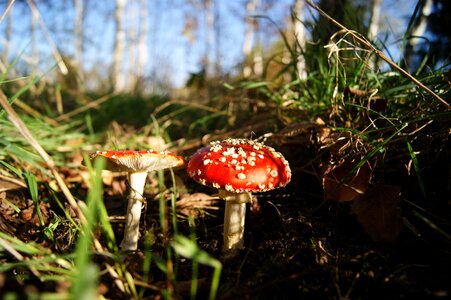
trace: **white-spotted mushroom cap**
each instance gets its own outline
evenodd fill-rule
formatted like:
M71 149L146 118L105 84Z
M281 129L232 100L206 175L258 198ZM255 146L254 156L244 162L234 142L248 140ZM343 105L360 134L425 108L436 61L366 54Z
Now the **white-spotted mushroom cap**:
M202 184L235 193L250 192L262 192L285 186L291 180L291 171L288 163L281 153L277 152L272 148L251 140L243 139L225 139L227 140L213 142L209 145L200 149L190 157L187 168L188 175L195 180Z
M110 150L108 151L98 151L91 156L91 159L101 155L107 159L107 169L114 171L138 172L159 170L184 166L186 161L181 157L167 151L141 150Z

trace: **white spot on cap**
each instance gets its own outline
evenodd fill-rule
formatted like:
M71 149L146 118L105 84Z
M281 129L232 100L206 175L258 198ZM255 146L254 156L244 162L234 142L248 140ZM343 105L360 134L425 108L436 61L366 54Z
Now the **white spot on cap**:
M239 173L238 172L237 177L242 180L246 179L246 175L243 173Z

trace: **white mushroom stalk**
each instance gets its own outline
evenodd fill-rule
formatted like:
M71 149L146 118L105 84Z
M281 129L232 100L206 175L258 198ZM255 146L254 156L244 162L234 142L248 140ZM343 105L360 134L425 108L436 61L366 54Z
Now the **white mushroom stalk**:
M251 192L262 192L285 186L291 180L291 171L288 163L281 154L272 148L257 142L245 139L229 139L222 141L212 142L209 146L201 148L191 156L187 168L188 175L201 184L211 186L219 189L219 197L225 201L223 252L244 247L244 231L246 203L251 201Z
M130 189L128 199L124 233L124 237L119 247L123 250L135 250L137 249L139 233L139 225L142 208L143 200L144 189L147 177L147 171L142 172L131 172L129 175L129 179Z
M225 200L224 224L223 235L224 233L223 242L223 251L226 252L232 249L242 248L244 245L244 235L245 223L246 207L246 203L250 202L252 197L250 192L236 193L232 193L225 190L221 189L218 194L219 198Z
M129 180L130 189L128 199L125 225L124 232L124 237L119 247L124 251L132 251L138 249L139 229L139 225L143 201L144 201L144 189L147 177L149 171L153 171L183 166L186 162L183 158L166 151L162 152L150 150L135 151L133 150L121 150L117 151L97 151L92 157L103 156L108 160L107 169L114 171L127 171Z

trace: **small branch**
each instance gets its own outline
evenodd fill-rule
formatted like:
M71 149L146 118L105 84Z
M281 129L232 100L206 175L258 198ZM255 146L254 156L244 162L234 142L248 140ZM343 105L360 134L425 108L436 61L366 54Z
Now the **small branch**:
M75 109L65 114L60 115L56 118L57 122L66 120L76 115L88 110L92 108L96 108L101 104L106 101L110 99L115 94L107 94L93 101L91 101L86 105Z
M10 0L3 14L1 15L0 20L0 24L1 24L5 16L7 15L15 1L16 0L12 0L11 2Z

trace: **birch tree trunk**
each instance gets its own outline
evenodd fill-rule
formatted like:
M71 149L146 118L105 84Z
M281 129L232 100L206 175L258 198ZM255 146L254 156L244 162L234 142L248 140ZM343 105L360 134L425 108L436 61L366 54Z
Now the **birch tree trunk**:
M333 34L339 30L339 29L326 18L320 15L316 24L313 30L313 41L319 41L320 45L325 45L329 44L330 38ZM344 24L345 8L349 0L319 0L319 7L330 16L334 19L340 23Z
M149 14L148 0L140 0L139 27L138 43L137 64L137 68L136 75L139 84L144 84L145 68L147 64L148 58L148 52L147 39L149 28L148 22Z
M252 17L255 13L259 0L248 0L246 4L246 14L245 31L242 49L244 62L245 61L243 69L243 77L248 77L252 74L252 69L250 65L246 63L246 59L250 58L251 52L254 46L254 38L256 26L255 19Z
M424 36L427 28L427 20L432 11L433 4L433 0L425 0L422 7L420 15L418 16L416 24L413 27L405 49L404 55L405 61L409 70L413 70L417 68L415 61L416 57L415 56L415 48L419 45L422 39L420 38Z
M113 90L116 92L125 92L126 82L125 74L122 67L122 63L124 58L125 42L125 34L123 20L126 0L116 0L115 17L115 22L116 26L114 48L113 58L112 73L111 75L113 79Z
M205 45L205 50L203 62L203 67L207 78L211 74L211 61L210 59L211 51L214 39L213 37L214 29L214 17L213 0L205 0L203 1L205 12L205 38L206 36Z
M137 28L139 25L137 5L141 3L134 1L129 1L127 9L128 25L128 41L127 46L129 63L128 64L128 70L127 83L126 87L129 92L136 86L137 80L136 72L137 68L136 64L137 58L136 59L137 51Z
M82 79L84 77L82 65L83 65L83 27L84 11L83 0L74 0L74 6L75 12L74 25L75 47L75 58L76 64L78 67L79 75Z
M380 17L381 7L382 0L373 0L371 4L371 16L368 31L368 38L371 40L375 40L379 30ZM374 70L376 69L377 65L377 56L373 54L370 58L368 64L369 62L369 67Z
M31 17L30 29L31 41L31 71L33 76L37 73L39 60L40 59L39 54L36 35L37 35L37 24L38 22L37 17L35 12L34 14L33 8L31 5L30 8L32 10ZM30 90L34 91L35 88L34 85L31 85Z
M378 33L379 29L380 18L381 6L382 0L373 0L371 4L371 15L368 32L368 36L370 40L371 40L375 39Z
M293 14L292 12L293 20L293 25L295 40L295 52L297 55L296 69L297 71L298 79L303 80L307 79L306 63L305 58L303 52L305 48L306 42L306 35L304 25L304 4L303 0L295 0L293 7Z
M221 17L220 5L218 2L214 7L214 29L215 51L214 72L217 76L221 74L221 27L220 23Z
M6 8L5 12L6 16L5 37L5 44L3 52L3 62L7 68L8 65L9 59L9 52L12 35L12 13L13 15L12 8L14 0L8 0L7 8Z

